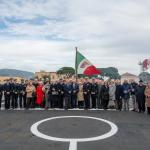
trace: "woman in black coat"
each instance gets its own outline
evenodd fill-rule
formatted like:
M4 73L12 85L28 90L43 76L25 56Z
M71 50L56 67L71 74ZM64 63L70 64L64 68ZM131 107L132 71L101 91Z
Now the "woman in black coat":
M100 93L101 97L102 103L102 108L104 109L108 109L109 99L109 87L108 82L104 82L104 84L101 89L101 95Z
M136 100L138 104L138 109L139 113L144 112L145 112L145 90L146 86L144 85L142 80L140 80L139 84L136 88Z
M115 93L117 105L117 110L121 111L122 109L122 102L123 92L123 88L120 81L117 81L116 84L116 92Z

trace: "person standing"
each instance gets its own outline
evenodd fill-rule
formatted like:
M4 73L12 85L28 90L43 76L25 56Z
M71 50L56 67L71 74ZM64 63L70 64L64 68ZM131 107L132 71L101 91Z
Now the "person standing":
M101 96L102 104L102 108L106 110L107 108L108 110L109 98L109 87L108 82L105 81L104 84L101 89Z
M129 111L129 106L130 92L130 85L129 85L127 80L125 80L122 86L123 90L123 108L125 112L126 110Z
M150 81L149 81L145 90L146 101L147 111L147 112L150 116Z
M26 110L27 109L28 109L34 106L32 106L33 104L34 99L34 95L33 92L34 94L36 90L34 85L33 85L31 81L30 80L26 88L27 98Z
M109 85L109 99L110 105L109 103L110 108L114 108L114 105L116 109L116 104L117 106L116 101L115 93L116 91L116 86L114 82L115 81L111 81Z
M3 86L4 85L0 84L0 110L1 108L2 99L3 93Z
M13 79L12 86L12 103L11 104L13 109L17 108L18 106L18 95L19 87L17 83L17 82L16 78L14 81Z
M50 87L51 101L51 106L52 108L56 108L57 107L58 109L58 89L57 82L53 82Z
M83 88L83 83L81 82L79 82L79 91L77 97L78 101L78 105L79 109L85 108L84 107L84 101Z
M4 85L4 89L3 87L4 92L5 102L5 109L10 109L10 103L11 93L11 89L12 91L11 85L9 80L8 79Z
M77 95L79 91L79 85L74 81L73 80L72 86L72 90L71 103L71 107L73 108L77 108Z
M146 86L144 85L142 80L139 81L139 85L137 85L135 92L136 96L136 100L138 105L138 111L139 113L143 112L144 114L145 110L145 90Z
M91 84L88 80L88 78L85 78L85 81L83 85L83 89L85 104L85 109L90 109L90 98L91 88Z
M91 94L92 104L92 108L95 108L96 110L96 103L98 92L98 85L95 80L95 78L92 78L91 89Z
M26 106L26 83L25 85L24 81L23 79L19 85L18 85L19 99L19 104L20 108L25 108Z
M36 102L37 96L35 91L33 94L32 107L33 108L37 107L36 106ZM36 78L35 78L33 82L32 83L32 84L35 88L36 89L38 85L39 80Z
M64 96L64 81L61 79L60 78L58 85L58 102L59 108L63 108Z
M43 89L42 91L44 84L43 86L43 82L39 82L39 83L36 89L36 96L37 94L36 104L37 106L42 108L43 104L43 100L44 96Z
M50 87L51 86L50 83L49 79L46 79L45 85L43 86L42 90L44 94L45 100L45 109L47 109L51 107L50 101L50 97L49 93Z
M131 94L132 104L133 110L131 111L137 111L137 104L136 95L136 91L137 83L133 80L132 79L130 86L131 84Z
M98 109L101 109L102 107L101 92L101 90L104 83L102 80L99 80L98 83L98 92L97 101L97 105Z
M116 80L116 90L115 94L116 100L116 109L120 111L122 110L122 103L123 89L121 83L122 82L118 80L117 82Z
M72 86L71 82L67 81L64 86L64 94L65 108L66 110L70 108L71 106L71 100L72 90Z

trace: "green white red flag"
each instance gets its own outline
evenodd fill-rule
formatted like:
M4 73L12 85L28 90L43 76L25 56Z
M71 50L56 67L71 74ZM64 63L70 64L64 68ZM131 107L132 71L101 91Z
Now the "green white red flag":
M76 62L77 60L76 64L77 74L82 74L90 76L95 75L101 74L101 71L96 68L92 63L79 52L77 50Z

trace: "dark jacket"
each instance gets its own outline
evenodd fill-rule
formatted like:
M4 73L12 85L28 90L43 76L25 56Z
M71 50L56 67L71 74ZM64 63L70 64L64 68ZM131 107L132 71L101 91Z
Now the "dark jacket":
M97 97L98 91L98 84L96 83L92 84L91 85L91 95L96 95Z
M3 87L3 88L5 95L8 91L9 93L9 95L12 91L12 85L9 83L5 83Z
M116 100L121 100L123 96L123 89L122 85L116 85L116 90L115 94Z
M136 95L136 98L137 102L144 101L145 101L145 90L146 86L142 85L143 86L138 85L136 88L136 93L135 91Z
M130 97L130 93L131 89L129 84L128 83L124 83L122 86L123 90L123 99L129 99Z
M69 83L68 85L68 83L64 85L64 96L69 97L71 96L72 92L73 88L72 90L72 84Z
M73 96L77 96L77 95L79 91L79 85L77 83L73 83L72 86L72 94Z
M2 95L3 91L3 86L4 85L0 84L0 95Z
M84 83L83 86L83 92L85 95L85 93L89 95L91 92L91 85L88 81L88 83Z
M107 88L104 84L101 89L101 93L100 96L101 94L101 99L104 100L109 100L109 87L107 85Z

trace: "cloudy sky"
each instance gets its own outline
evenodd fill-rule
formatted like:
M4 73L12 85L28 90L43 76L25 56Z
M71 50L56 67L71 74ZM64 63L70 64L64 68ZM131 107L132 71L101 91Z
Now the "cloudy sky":
M75 46L78 46L80 52L86 56L90 61L98 67L106 67L113 66L118 68L120 73L128 72L136 74L139 74L140 70L138 64L139 61L150 57L150 0L80 0L0 0L0 68L12 68L30 71L37 71L41 70L54 71L63 66L74 66L75 52Z

